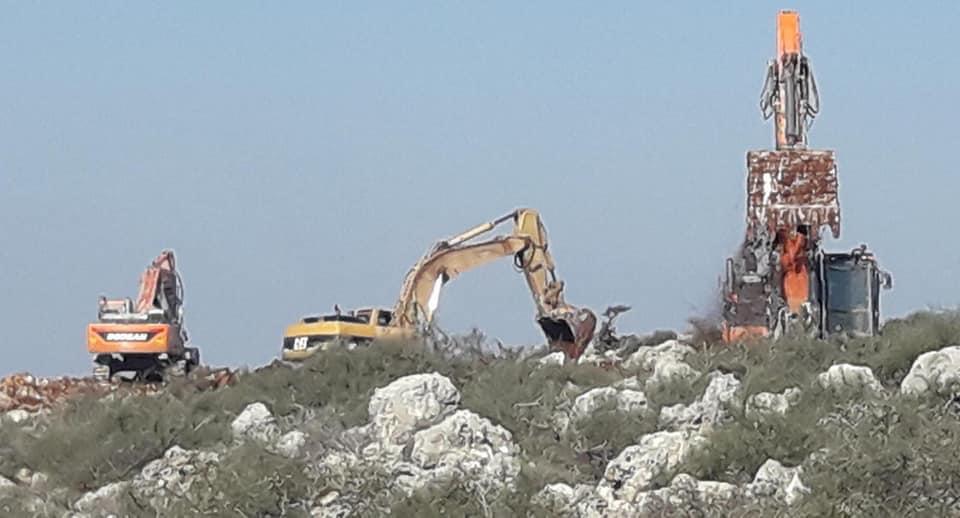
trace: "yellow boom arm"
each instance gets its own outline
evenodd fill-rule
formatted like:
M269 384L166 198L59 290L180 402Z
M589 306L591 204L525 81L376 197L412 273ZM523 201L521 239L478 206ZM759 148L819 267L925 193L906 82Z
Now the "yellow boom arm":
M408 327L431 321L439 303L440 291L444 285L462 273L507 256L513 256L515 265L522 271L532 294L537 313L536 318L551 347L562 350L571 358L577 358L592 338L596 324L596 317L589 309L573 307L563 300L564 283L556 278L554 261L548 250L547 235L538 213L531 209L519 209L492 221L479 225L453 237L436 243L414 266L407 275L394 312L395 326ZM479 241L474 240L510 220L514 220L514 230L512 234Z

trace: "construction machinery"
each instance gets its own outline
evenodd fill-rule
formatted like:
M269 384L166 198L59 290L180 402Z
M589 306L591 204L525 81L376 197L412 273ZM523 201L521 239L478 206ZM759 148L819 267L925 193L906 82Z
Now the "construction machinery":
M761 112L765 119L774 118L775 149L747 152L747 195L746 236L737 254L727 260L725 281L723 285L723 337L725 342L768 336L778 337L791 330L821 338L834 335L867 336L875 334L879 329L880 290L891 287L892 277L879 268L875 257L864 245L848 253L828 253L821 249L821 229L828 227L836 239L840 234L840 215L837 168L834 151L809 149L807 133L820 107L818 91L810 62L803 52L798 12L781 10L777 19L777 58L769 63L760 101Z
M514 265L524 276L531 292L536 310L536 319L551 348L563 351L570 358L578 358L593 337L597 319L592 311L567 304L564 300L564 282L557 278L553 259L549 251L546 230L536 210L518 209L497 219L474 227L453 237L438 242L414 265L405 277L399 297L392 309L367 308L343 313L337 305L333 314L305 317L285 330L281 357L286 360L301 360L335 343L362 344L377 339L407 339L415 336L432 322L438 307L441 288L460 274L504 257L513 257ZM478 239L509 220L514 223L513 232L484 240Z
M101 379L112 379L115 375L145 381L162 381L171 376L184 375L200 364L199 349L187 347L188 340L183 313L183 283L176 266L174 251L164 250L148 267L141 277L139 291L135 301L129 298L115 299L100 296L97 323L87 324L87 350L94 355L94 377Z

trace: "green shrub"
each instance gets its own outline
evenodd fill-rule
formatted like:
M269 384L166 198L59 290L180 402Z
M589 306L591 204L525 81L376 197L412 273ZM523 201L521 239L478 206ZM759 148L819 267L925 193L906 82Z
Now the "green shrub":
M541 516L543 511L531 506L530 498L546 484L558 482L596 484L610 459L656 427L656 416L623 414L609 405L599 409L588 419L559 430L555 417L578 395L594 387L607 386L623 378L623 373L587 365L541 366L502 351L495 355L478 333L461 342L444 336L425 344L376 344L351 351L336 348L307 360L295 368L279 363L242 374L235 386L202 393L189 384L173 384L161 395L116 397L110 401L77 398L37 421L37 427L0 424L0 473L10 477L22 466L48 474L53 484L71 489L73 495L130 477L174 444L190 449L221 449L232 441L229 423L249 403L262 400L285 426L295 426L322 435L367 422L367 404L374 390L410 373L437 372L450 378L462 394L461 405L508 429L521 450L521 471L516 491L480 497L456 482L405 501L383 501L390 482L380 473L357 473L349 488L304 476L304 462L286 459L250 445L226 451L216 479L202 481L205 489L162 510L152 510L143 502L124 500L130 514L296 516L310 511L299 504L332 489L361 491L360 515L377 515L389 504L398 516ZM960 342L960 315L956 312L923 313L888 322L879 338L823 341L795 338L744 345L705 347L687 361L705 375L691 383L668 384L645 392L652 408L693 401L702 394L712 370L736 373L744 385L743 396L796 386L804 390L800 402L784 416L756 424L736 410L732 421L711 431L707 447L690 457L682 469L698 478L743 483L750 481L761 464L772 457L788 465L805 464L804 480L814 491L790 516L943 515L949 502L960 497L953 481L960 479L960 419L941 401L911 403L895 397L887 401L858 397L850 400L815 389L815 377L834 363L845 362L870 366L887 389L895 389L918 354ZM758 505L730 510L728 516L776 516L781 512ZM0 497L0 514L23 515L22 498ZM324 438L311 438L311 448L322 449ZM830 453L821 459L816 454L827 448Z
M79 491L91 490L110 482L131 477L146 463L161 456L174 443L187 447L220 443L228 436L224 427L208 419L184 402L169 395L124 397L107 403L91 396L69 401L40 431L33 431L6 424L0 431L4 443L8 445L13 464L45 473L57 484Z
M154 509L162 516L309 516L309 509L303 504L320 489L305 475L303 463L273 454L254 444L246 444L230 451L222 457L214 477L194 481L189 493L180 498L170 500L170 504L161 509Z

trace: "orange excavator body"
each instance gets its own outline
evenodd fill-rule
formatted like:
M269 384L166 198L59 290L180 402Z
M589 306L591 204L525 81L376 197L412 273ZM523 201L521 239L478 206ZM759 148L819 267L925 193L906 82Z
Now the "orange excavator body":
M807 256L807 240L802 234L781 232L783 239L781 240L780 257L781 270L783 273L782 286L787 307L792 313L800 312L802 305L810 299L810 293L809 262Z
M161 379L163 370L175 365L188 369L199 364L199 351L193 348L186 347L188 339L183 323L182 310L183 295L180 277L177 271L173 251L165 250L150 264L141 276L138 294L135 300L100 298L97 321L87 325L87 351L94 355L94 374L98 377L110 377L116 372L132 372L139 378Z
M776 43L778 55L769 62L760 100L761 113L765 119L773 118L775 148L747 152L747 233L737 254L727 260L723 300L722 337L727 343L780 335L787 330L799 329L811 336L845 333L858 336L871 336L879 328L879 289L889 289L893 280L888 273L880 271L872 254L863 246L848 253L825 253L820 247L822 228L829 228L836 239L840 234L840 212L836 162L833 150L808 149L807 132L819 109L819 95L811 64L803 52L798 12L780 11L777 17Z

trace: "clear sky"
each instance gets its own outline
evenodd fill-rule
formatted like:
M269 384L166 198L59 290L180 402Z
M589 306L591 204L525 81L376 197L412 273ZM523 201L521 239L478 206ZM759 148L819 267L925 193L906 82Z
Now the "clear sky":
M283 327L300 316L341 306L392 305L407 270L433 241L524 205L542 212L569 301L601 311L609 304L629 303L634 309L622 317L622 332L681 326L690 315L710 310L724 261L743 236L745 151L772 145L772 127L759 116L758 99L767 60L774 55L776 10L796 7L822 96L822 110L811 131L811 146L837 150L843 217L842 237L826 246L839 251L867 242L896 280L883 303L886 317L930 306L954 306L960 298L960 240L956 239L958 85L958 2L826 2L728 2L303 2L1 2L0 7L0 325L1 372L88 373L84 326L95 317L97 296L134 296L140 272L163 247L175 248L186 285L187 327L206 361L216 365L259 365L278 355ZM438 322L450 331L467 332L474 324L509 344L541 343L526 285L507 260L460 278L444 290Z

